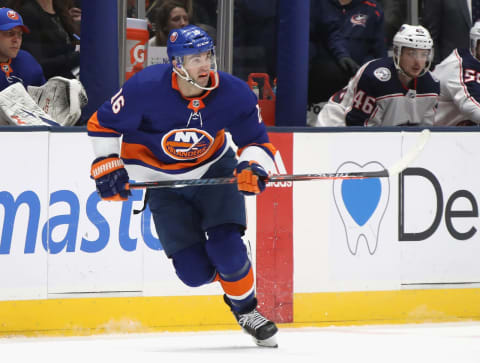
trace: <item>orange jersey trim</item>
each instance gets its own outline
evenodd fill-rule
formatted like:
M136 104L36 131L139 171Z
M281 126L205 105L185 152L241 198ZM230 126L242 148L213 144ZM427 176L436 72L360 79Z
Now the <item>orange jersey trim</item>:
M96 111L90 118L88 121L87 126L87 130L90 132L111 133L119 134L118 132L112 129L107 128L100 125L97 115L98 111Z
M363 1L363 3L371 7L377 7L376 4L369 1Z
M178 170L191 168L202 163L212 157L222 146L225 142L225 133L223 129L216 134L215 140L210 149L205 155L197 159L193 162L181 162L169 164L159 161L158 159L149 148L144 145L123 142L122 145L121 157L124 159L137 159L143 161L143 162L156 168L168 170Z
M13 71L10 65L11 65L12 60L11 58L6 62L4 62L0 63L1 70L5 73L6 77L10 77L10 75Z
M240 297L249 292L253 288L254 284L254 277L252 267L250 267L248 274L240 280L232 282L224 280L220 278L219 280L224 291L228 295L234 297Z
M245 149L251 146L256 146L263 147L269 150L272 154L273 155L275 155L277 150L276 149L273 144L269 143L266 143L262 144L250 144L238 149L237 154L239 157L244 150Z

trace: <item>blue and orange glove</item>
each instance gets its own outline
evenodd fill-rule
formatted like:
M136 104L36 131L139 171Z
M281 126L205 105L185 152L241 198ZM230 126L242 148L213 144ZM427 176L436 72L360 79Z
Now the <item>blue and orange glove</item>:
M131 193L129 189L129 179L128 174L124 166L122 159L119 158L118 154L112 154L107 157L99 157L93 161L91 169L91 177L95 180L97 192L103 200L114 201L126 201Z
M260 193L264 191L266 186L266 182L268 178L268 174L262 166L254 161L241 161L237 166L234 174L237 178L237 182L238 190L242 193L246 195L255 195Z

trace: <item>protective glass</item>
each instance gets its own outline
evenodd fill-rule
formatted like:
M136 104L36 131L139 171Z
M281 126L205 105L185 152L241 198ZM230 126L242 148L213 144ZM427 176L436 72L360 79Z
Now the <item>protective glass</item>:
M214 70L216 69L216 65L215 56L212 50L206 52L190 55L186 55L184 58L184 67L190 69L198 69L204 67L209 67L209 69Z

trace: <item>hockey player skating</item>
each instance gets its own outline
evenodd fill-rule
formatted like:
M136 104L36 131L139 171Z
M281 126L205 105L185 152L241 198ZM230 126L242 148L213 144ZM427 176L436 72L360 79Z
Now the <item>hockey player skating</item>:
M433 73L440 81L440 86L441 90L439 100L438 109L435 116L435 124L439 126L473 125L480 124L480 48L479 44L480 36L480 22L476 22L470 31L470 49L454 49L451 54L435 67Z
M166 254L172 261L177 275L186 285L194 287L218 281L225 292L224 299L240 325L261 346L276 347L277 326L258 312L252 266L241 238L246 225L244 194L258 194L264 190L267 170L273 170L274 147L269 141L265 126L261 121L256 97L244 82L226 73L217 72L212 39L200 27L189 26L171 31L167 45L167 52L172 64L151 66L136 74L108 101L104 103L88 122L88 133L91 138L96 158L92 164L91 175L95 180L98 193L105 200L126 200L130 194L128 183L129 177L139 181L186 178L205 178L237 175L238 186L230 185L155 189L148 190L148 202L159 238ZM227 128L238 148L239 160L231 149ZM123 136L119 158L120 136Z
M439 82L433 78L429 70L432 60L433 42L427 30L421 26L413 26L404 24L395 35L393 41L393 57L382 58L371 61L362 66L346 87L331 97L318 116L317 123L313 126L390 126L413 125L433 125L436 106L440 89Z

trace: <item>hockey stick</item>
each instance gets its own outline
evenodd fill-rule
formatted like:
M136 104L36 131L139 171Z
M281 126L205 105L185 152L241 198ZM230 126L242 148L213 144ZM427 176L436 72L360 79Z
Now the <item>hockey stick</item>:
M424 129L417 141L415 146L411 149L399 160L387 169L376 171L332 173L302 174L281 174L269 176L264 181L269 182L302 181L309 180L327 180L342 179L340 180L375 178L395 176L402 172L420 153L423 149L430 136L430 130ZM188 186L198 186L228 184L237 184L237 178L233 176L231 177L197 179L175 180L167 180L146 182L130 183L128 188L133 189L158 188Z

